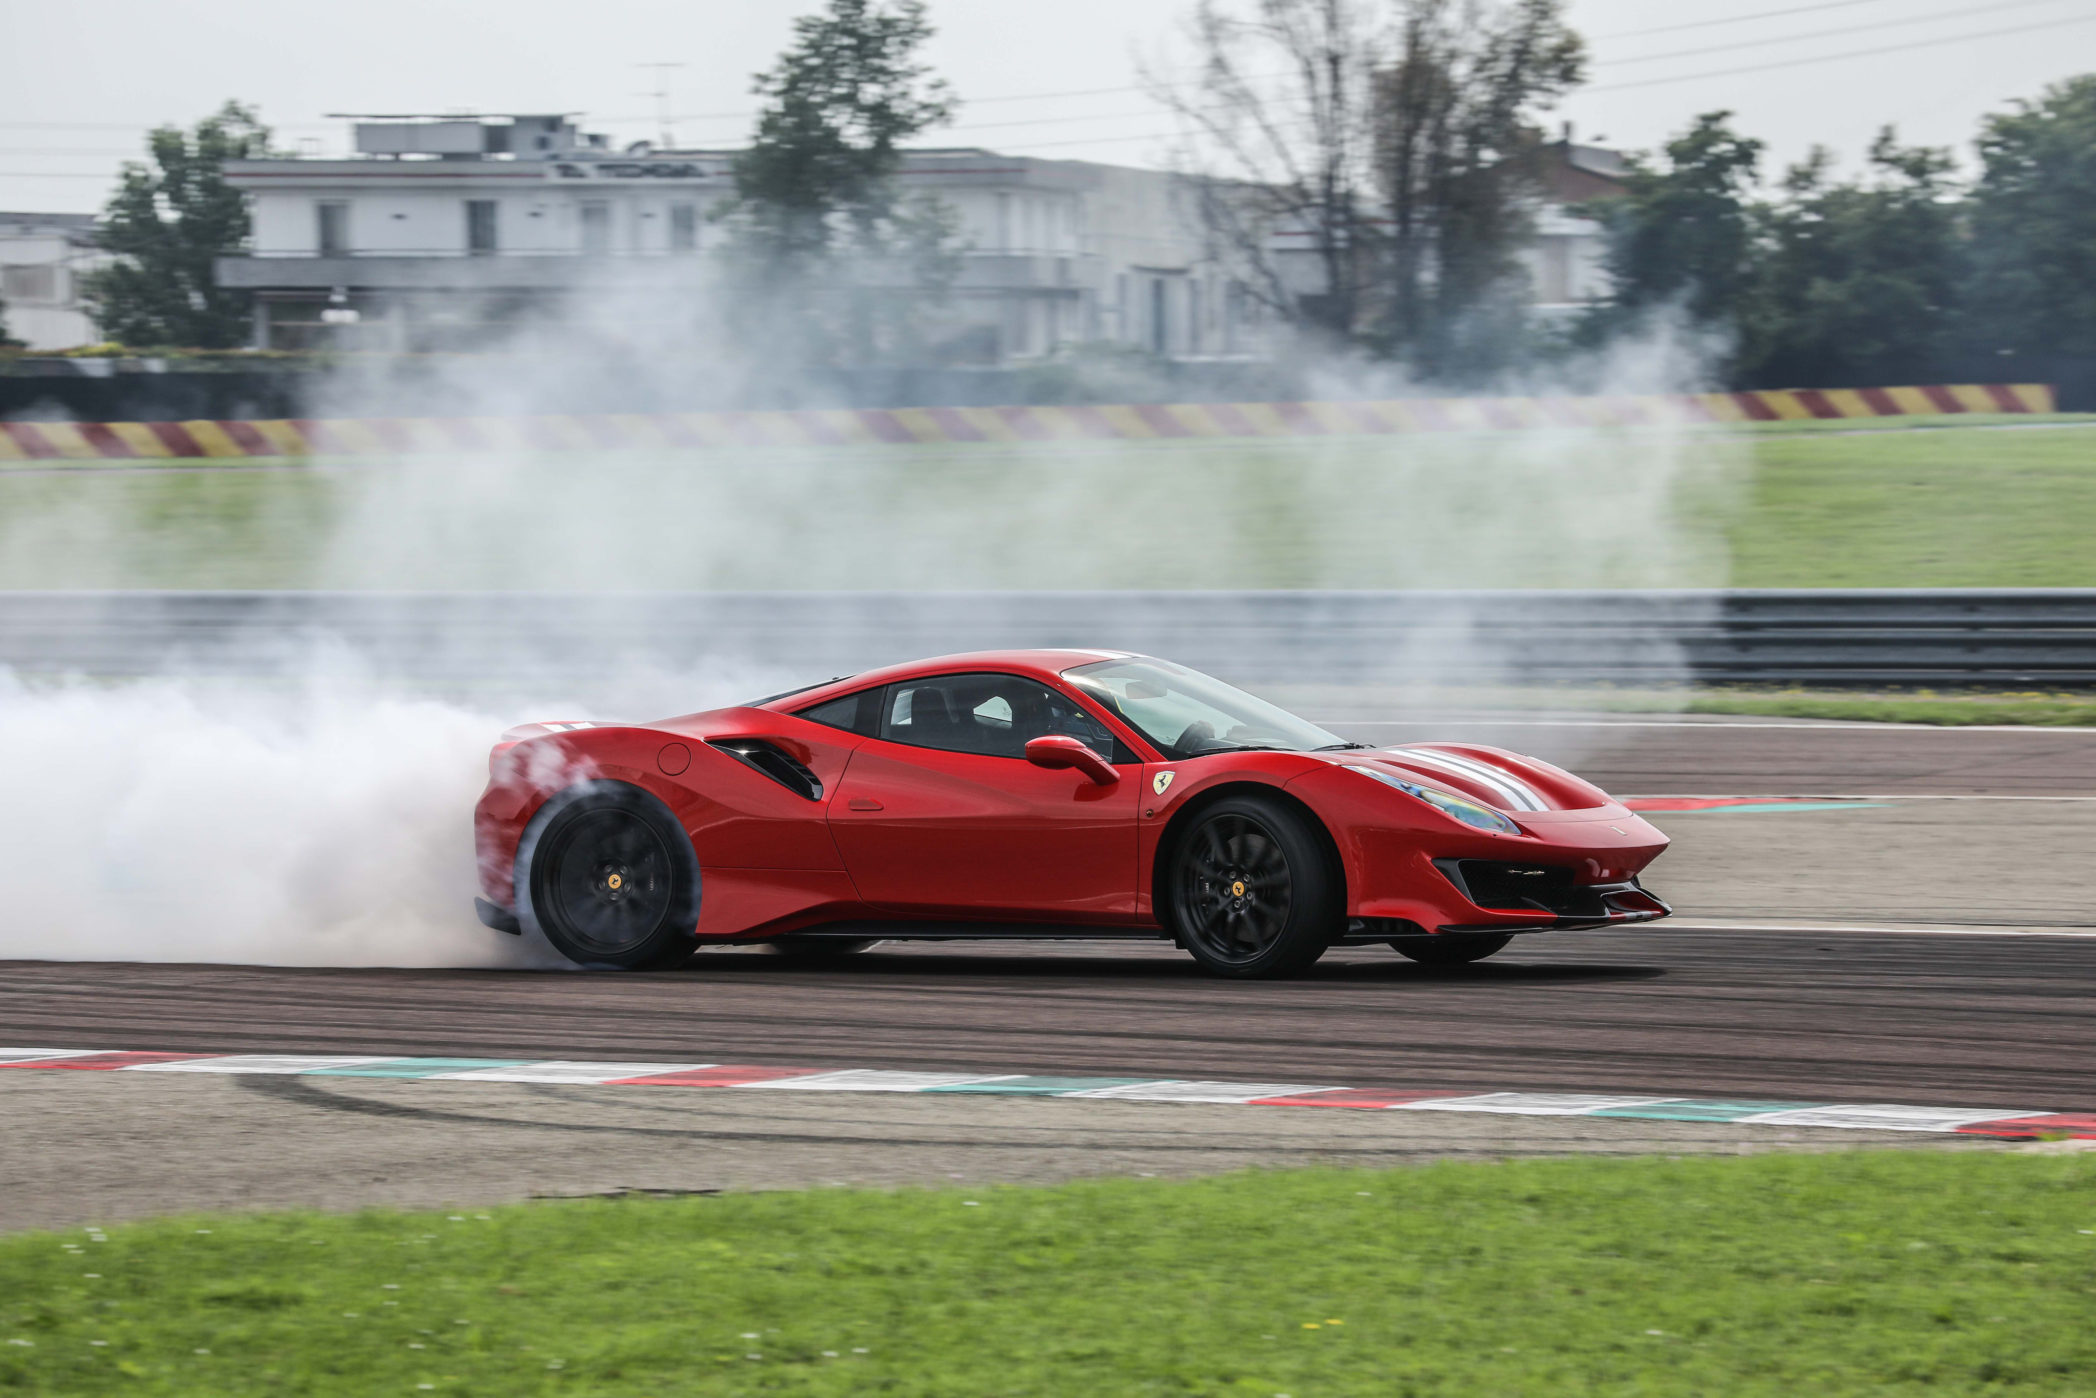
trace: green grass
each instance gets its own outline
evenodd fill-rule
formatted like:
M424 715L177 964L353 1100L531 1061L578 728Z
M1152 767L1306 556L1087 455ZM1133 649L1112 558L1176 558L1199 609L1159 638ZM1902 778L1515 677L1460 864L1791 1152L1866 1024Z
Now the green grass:
M2014 692L1917 689L1873 692L1742 685L1695 689L1631 689L1573 686L1545 689L1453 689L1432 692L1435 703L1446 709L1570 710L1631 713L1728 715L1954 726L2005 725L2052 727L2096 727L2096 696L2086 692Z
M1790 423L1740 430L1483 433L1340 439L442 457L258 469L0 469L0 588L247 587L650 589L883 588L914 589L1937 586L2096 586L2096 423L2062 418L2007 431L1956 419L1893 420L1872 430Z
M1751 483L1726 523L1733 585L1755 587L2096 586L2096 432L2086 428L2019 431L1948 430L1834 434L1773 434L1755 440Z
M1719 690L1695 692L1673 710L1686 713L1923 724L1942 726L2004 725L2051 727L2096 727L2096 699L2086 694L1845 694L1807 691L1737 692Z
M418 1394L1385 1395L2089 1393L2096 1382L2096 1162L2087 1157L1887 1152L1741 1158L1534 1161L1361 1172L1323 1170L1214 1178L884 1193L840 1190L679 1200L589 1201L428 1214L218 1216L0 1240L0 1391L45 1394Z

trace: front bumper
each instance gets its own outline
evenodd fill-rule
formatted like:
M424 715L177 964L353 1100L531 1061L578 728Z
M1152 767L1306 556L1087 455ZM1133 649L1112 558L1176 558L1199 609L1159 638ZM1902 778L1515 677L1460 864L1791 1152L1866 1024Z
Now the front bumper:
M1652 921L1672 914L1672 907L1643 887L1635 875L1610 883L1575 883L1572 869L1562 866L1470 859L1434 859L1432 863L1469 905L1486 915L1481 920L1443 923L1434 930L1452 933L1587 929Z
M474 900L475 909L480 921L491 929L513 935L521 935L522 929L516 913L477 896Z

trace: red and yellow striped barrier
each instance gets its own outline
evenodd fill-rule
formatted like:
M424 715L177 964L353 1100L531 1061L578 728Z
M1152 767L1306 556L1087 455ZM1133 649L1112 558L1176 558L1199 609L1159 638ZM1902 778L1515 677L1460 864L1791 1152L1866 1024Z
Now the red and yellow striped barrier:
M490 450L572 450L1214 438L1270 438L1396 434L1416 432L1737 423L1932 414L2053 412L2055 395L2048 384L2015 384L1764 391L1670 396L1465 398L1227 404L1072 405L537 416L508 418L409 418L0 423L0 461L355 456Z

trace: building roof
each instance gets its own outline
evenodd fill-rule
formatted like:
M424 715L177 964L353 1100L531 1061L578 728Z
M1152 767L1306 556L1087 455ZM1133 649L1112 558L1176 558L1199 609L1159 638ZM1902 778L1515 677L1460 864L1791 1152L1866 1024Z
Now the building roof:
M20 211L0 211L0 233L17 236L62 235L75 246L90 246L98 240L99 216L94 214Z
M1561 140L1545 147L1542 179L1550 197L1561 204L1576 204L1598 199L1616 197L1626 193L1631 168L1626 158L1618 151Z

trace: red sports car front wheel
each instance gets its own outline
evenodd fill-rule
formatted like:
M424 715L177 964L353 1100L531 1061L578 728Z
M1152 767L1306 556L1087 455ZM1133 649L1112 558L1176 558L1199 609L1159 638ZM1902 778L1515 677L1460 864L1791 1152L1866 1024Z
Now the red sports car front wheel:
M1169 883L1171 927L1181 945L1210 973L1239 978L1283 976L1305 969L1323 954L1341 924L1341 886L1325 849L1305 818L1282 801L1253 795L1227 797L1201 811L1176 844Z

